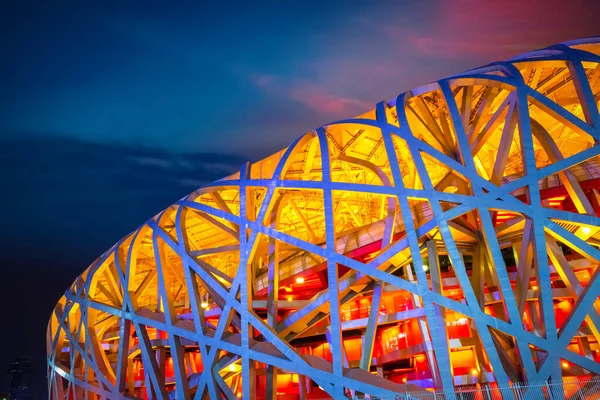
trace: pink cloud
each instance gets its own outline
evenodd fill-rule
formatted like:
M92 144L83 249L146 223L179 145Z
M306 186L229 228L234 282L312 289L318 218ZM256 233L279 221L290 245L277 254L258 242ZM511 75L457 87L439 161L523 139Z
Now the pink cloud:
M496 1L455 0L451 1L440 1L426 23L400 24L395 21L388 21L380 27L387 39L398 41L401 52L412 51L414 55L435 56L450 58L470 57L489 61L502 59L562 41L590 35L589 28L595 18L580 1L565 2L561 0L532 1L512 0Z
M500 59L506 55L511 56L525 51L532 50L532 46L528 44L524 44L517 41L513 44L503 42L499 43L474 41L464 41L448 39L442 39L437 37L417 36L410 36L409 41L414 48L422 55L435 55L447 57L456 57L473 55L480 56L493 55Z
M330 91L336 86L347 89L344 85L328 84L330 85L322 85L307 79L296 79L288 81L271 75L255 74L251 74L250 79L251 83L261 90L272 93L278 96L284 96L301 104L312 111L326 115L332 118L343 117L347 117L365 112L374 107L373 103L342 95L335 95Z
M334 96L326 92L324 88L309 83L305 83L289 90L289 96L293 99L301 103L310 109L317 112L329 114L337 116L347 116L359 114L365 112L374 107L371 103L351 98Z

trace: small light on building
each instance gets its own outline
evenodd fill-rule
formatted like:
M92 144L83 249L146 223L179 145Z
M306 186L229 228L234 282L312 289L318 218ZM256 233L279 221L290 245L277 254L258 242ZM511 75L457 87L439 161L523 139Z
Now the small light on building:
M201 303L201 307L204 309L208 308L208 303L204 301Z
M588 227L584 226L581 229L582 233L586 235L590 233L591 231L592 230Z
M561 364L563 368L568 368L569 366L570 365L566 362L562 362Z
M229 367L229 371L236 371L236 368L234 364L230 364Z
M305 282L305 279L302 277L297 277L296 279L296 283L299 284L301 284Z
M538 290L538 286L534 285L533 287L532 285L532 290L534 290L534 291Z
M288 302L291 302L292 301L292 297L290 296L288 296L287 299Z
M423 271L427 272L429 270L429 266L427 264L423 264Z
M402 380L403 383L406 383L407 382L407 378L405 376Z
M478 375L479 373L479 372L476 368L472 368L474 369L470 369L472 370L470 371L472 375Z
M237 393L236 396L237 398L241 398L242 396L242 394L241 393Z

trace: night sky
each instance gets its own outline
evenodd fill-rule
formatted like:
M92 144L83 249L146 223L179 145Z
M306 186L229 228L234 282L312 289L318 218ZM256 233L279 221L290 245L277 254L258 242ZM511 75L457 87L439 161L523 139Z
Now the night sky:
M0 199L0 328L0 375L16 355L27 354L33 358L35 399L45 398L45 333L48 316L64 289L101 253L148 218L197 187L233 172L246 160L255 161L283 147L300 134L329 121L362 113L406 90L455 73L561 41L600 34L600 2L596 0L548 0L328 1L229 2L171 1L43 1L7 0L0 2Z

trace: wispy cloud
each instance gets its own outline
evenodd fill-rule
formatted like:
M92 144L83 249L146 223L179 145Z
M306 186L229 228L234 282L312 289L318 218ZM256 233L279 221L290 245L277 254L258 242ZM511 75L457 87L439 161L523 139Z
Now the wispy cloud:
M288 95L293 99L299 102L313 111L335 115L340 115L344 114L348 116L362 112L368 111L373 105L367 102L352 98L336 96L327 92L326 88L308 82L304 82L296 85L288 91Z
M287 80L282 77L277 77L272 75L250 74L250 79L251 83L261 90L276 96L282 96L295 102L313 112L326 115L332 117L353 116L369 110L373 106L371 103L359 99L336 94L329 91L331 85L326 86L318 84L307 79L297 78Z
M275 78L273 76L269 75L268 75L255 74L251 75L251 81L252 81L255 86L262 88L267 88L272 84L273 84Z
M473 41L462 41L450 39L444 39L436 37L418 36L409 35L409 40L413 48L421 55L451 57L480 56L493 56L499 59L505 54L513 55L525 51L532 50L532 46L516 41L511 44L512 40L495 43L492 41L485 42Z
M27 134L27 139L0 141L0 170L4 184L11 188L10 195L0 197L0 207L5 210L19 210L5 215L4 223L13 228L4 231L0 236L1 241L26 242L32 237L36 238L37 251L44 251L59 243L59 248L72 249L103 245L107 247L113 242L138 226L148 218L199 187L237 171L246 158L235 155L211 153L176 153L157 148L104 144L45 135L36 138ZM26 218L28 222L23 224L21 218Z
M428 20L415 24L399 24L392 20L387 20L381 25L381 31L389 38L399 40L405 44L414 57L423 56L448 59L467 57L472 60L499 60L541 47L581 36L589 35L594 18L598 17L597 9L592 8L589 1L581 0L566 2L559 0L533 1L511 0L496 1L456 0L454 1L439 1L431 9ZM407 51L404 46L401 51Z

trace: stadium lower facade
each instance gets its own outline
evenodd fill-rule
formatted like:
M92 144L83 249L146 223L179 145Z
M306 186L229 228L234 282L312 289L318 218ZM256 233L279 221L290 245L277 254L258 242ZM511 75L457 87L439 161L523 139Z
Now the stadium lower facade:
M434 389L446 390L448 399L463 385L508 387L516 382L559 381L566 377L590 378L600 372L600 130L600 37L556 45L453 76L402 94L357 117L328 124L303 135L285 149L261 161L241 166L240 172L199 189L145 222L140 228L120 240L75 280L52 312L47 331L48 388L51 399L192 399L262 399L371 398Z

